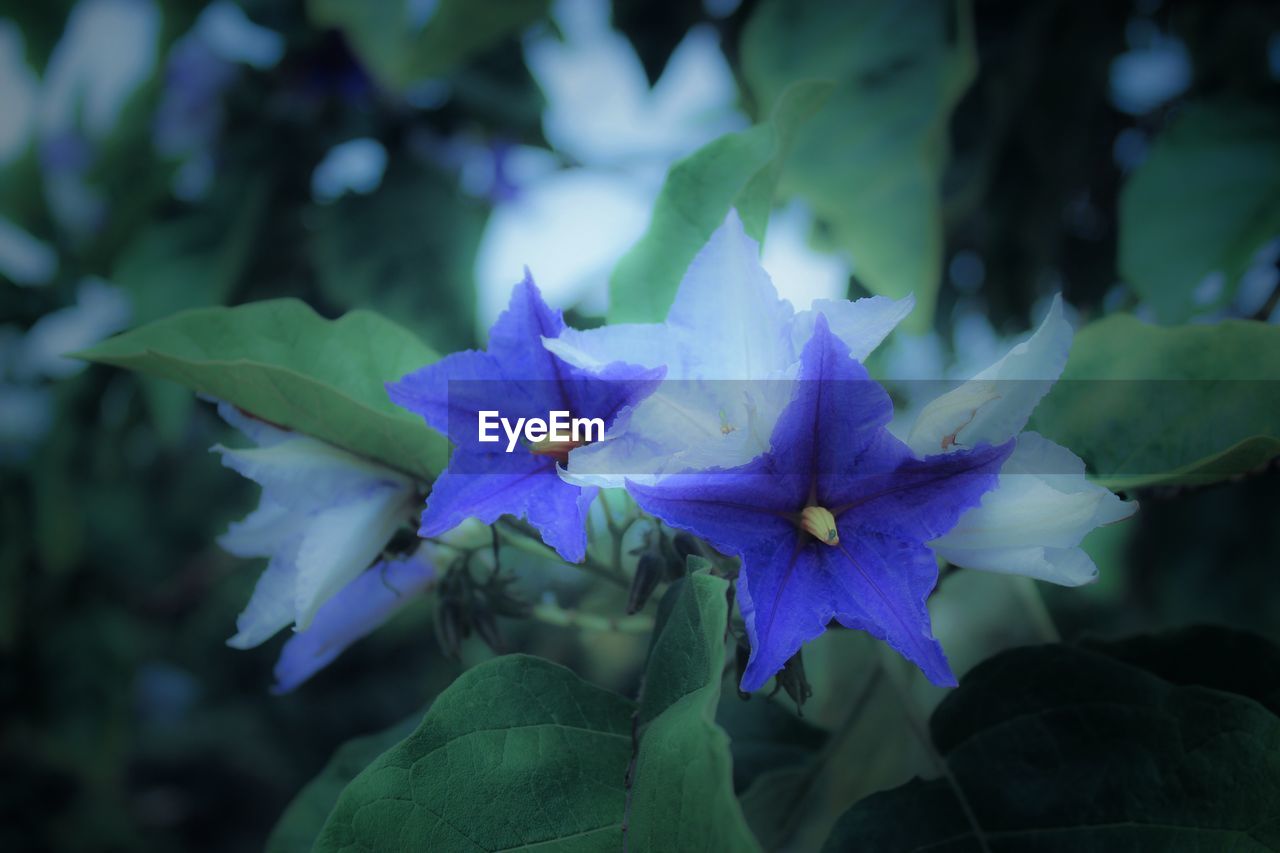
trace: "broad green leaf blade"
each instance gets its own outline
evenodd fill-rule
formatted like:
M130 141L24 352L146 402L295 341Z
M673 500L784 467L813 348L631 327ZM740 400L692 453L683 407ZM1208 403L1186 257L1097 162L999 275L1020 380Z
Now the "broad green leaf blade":
M392 89L401 90L425 79L441 76L544 16L548 6L547 0L491 0L482 4L463 0L441 0L428 6L430 11L426 21L415 20L415 4L407 0L374 0L362 3L351 3L346 0L308 0L307 9L312 22L319 27L333 27L343 31L362 60L382 83Z
M1129 315L1113 315L1086 327L1076 336L1064 375L1034 413L1034 428L1083 457L1091 473L1103 484L1115 489L1181 484L1205 484L1257 469L1280 453L1280 327L1245 320L1170 328L1148 325Z
M741 46L743 74L761 106L771 107L794 80L818 77L836 80L837 87L821 110L796 133L793 151L779 183L782 194L803 196L830 227L834 244L852 254L857 279L873 292L898 298L914 292L917 308L905 323L915 330L929 328L942 267L943 237L941 182L947 158L947 126L952 110L973 79L977 68L969 4L937 0L873 0L857 3L835 3L824 0L767 0L759 5L744 30Z
M734 793L729 739L714 721L723 677L728 609L728 582L700 567L667 592L666 616L654 638L644 680L637 720L638 749L631 775L626 828L628 850L759 850Z
M1147 640L1139 655L1122 647L1116 658L1096 651L1058 646L1030 647L1005 653L977 667L937 709L932 721L933 738L948 766L947 780L919 781L863 800L840 820L825 850L863 849L905 851L1061 851L1280 850L1280 717L1252 698L1221 689L1233 680L1245 684L1255 656L1274 662L1280 652L1266 640L1219 630ZM1211 649L1218 665L1201 670L1210 680L1171 682L1135 664L1142 657L1176 673L1178 659L1193 649L1204 655ZM1239 675L1224 679L1223 669Z
M638 243L619 261L610 279L609 322L659 322L664 318L687 267L731 209L737 208L749 235L762 242L774 194L774 186L796 128L823 103L832 88L828 82L807 81L795 84L780 96L770 122L716 139L672 166L657 200L649 227Z
M528 847L552 853L621 849L625 776L632 749L632 702L586 683L562 666L524 655L510 655L483 663L465 673L437 698L418 729L357 776L342 794L317 843L317 851L507 850Z
M1275 110L1241 101L1227 100L1189 105L1156 140L1151 151L1123 189L1120 200L1119 255L1120 272L1165 323L1180 322L1229 302L1243 273L1262 244L1280 234L1280 117ZM1216 286L1201 287L1211 275L1219 279Z
M356 310L335 321L324 320L301 301L285 298L232 307L191 310L133 329L77 355L82 358L173 380L201 393L232 403L259 418L301 432L423 478L433 478L445 465L447 440L424 425L420 418L391 404L383 385L437 359L438 355L407 330L374 313Z
M323 770L297 794L286 809L268 839L265 853L310 853L325 823L342 793L350 782L377 758L410 735L421 721L421 714L416 714L381 732L353 739L340 746Z
M1155 635L1142 635L1115 641L1085 640L1080 644L1085 648L1147 671L1175 685L1198 685L1254 699L1280 717L1280 647L1252 632L1212 625L1197 625Z

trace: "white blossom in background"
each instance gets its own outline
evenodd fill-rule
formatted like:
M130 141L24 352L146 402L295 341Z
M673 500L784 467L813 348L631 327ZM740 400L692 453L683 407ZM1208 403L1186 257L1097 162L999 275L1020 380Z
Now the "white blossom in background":
M105 214L105 201L86 181L95 158L93 147L109 137L129 99L156 71L161 23L160 9L152 0L81 0L72 8L63 33L51 55L42 80L36 118L47 201L57 221L73 235L86 235L98 227Z
M1160 32L1150 20L1136 18L1129 26L1130 42L1136 42L1130 50L1116 57L1112 62L1110 72L1110 91L1112 103L1120 110L1133 115L1146 114L1186 91L1192 80L1192 68L1189 53L1181 40Z
M240 74L244 65L259 69L268 69L278 63L284 52L284 40L278 33L252 23L238 5L228 0L218 0L204 8L189 31L174 42L166 59L164 71L164 88L153 121L153 143L161 155L181 162L172 182L174 195L184 200L198 200L206 194L215 176L214 151L224 120L223 96Z
M75 375L86 368L86 363L66 355L87 348L129 325L132 315L131 301L123 290L100 278L90 277L81 281L77 289L77 301L74 305L54 310L38 319L24 335L15 357L14 374L20 380L60 379Z
M0 20L0 113L5 117L0 123L0 167L20 157L27 149L34 124L38 97L39 79L26 60L24 40L20 29L12 21Z
M516 149L507 156L515 192L495 206L480 243L475 270L477 286L477 330L483 335L504 307L511 286L526 265L535 273L548 303L602 315L607 310L608 277L617 262L643 235L670 164L719 136L748 126L747 119L737 109L738 90L712 28L695 26L675 50L656 85L650 87L641 62L627 39L609 26L609 4L600 0L562 0L553 9L563 40L544 30L525 39L526 62L547 100L542 129L555 150L575 165L563 169L529 149ZM815 298L844 297L849 275L848 263L838 257L821 255L806 245L811 220L802 205L794 204L772 217L764 249L782 296L805 308Z
M719 48L717 35L707 26L692 28L672 54L661 77L651 89L643 66L627 38L609 26L610 4L601 0L562 0L555 5L553 16L564 37L563 41L546 31L525 41L526 63L547 98L542 130L554 148L580 163L595 168L616 168L632 172L650 170L659 183L670 163L726 132L746 127L746 119L736 110L737 88L731 71Z
M63 34L53 51L46 69L40 97L38 121L41 134L47 137L78 128L92 139L102 139L113 129L128 98L155 72L161 21L159 7L151 0L82 0L72 8Z
M58 257L51 247L4 217L0 217L0 275L19 286L40 286L48 283L58 270Z

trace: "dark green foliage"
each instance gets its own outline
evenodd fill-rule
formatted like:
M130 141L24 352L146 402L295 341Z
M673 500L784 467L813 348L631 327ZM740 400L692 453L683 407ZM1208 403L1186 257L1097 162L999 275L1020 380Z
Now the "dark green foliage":
M843 817L826 846L833 851L866 845L869 849L973 851L1160 851L1190 849L1280 850L1280 716L1253 697L1274 697L1280 677L1276 664L1280 650L1261 638L1218 629L1206 629L1083 649L1053 645L1006 652L978 666L938 708L931 721L932 738L947 765L942 778L920 781L865 799Z

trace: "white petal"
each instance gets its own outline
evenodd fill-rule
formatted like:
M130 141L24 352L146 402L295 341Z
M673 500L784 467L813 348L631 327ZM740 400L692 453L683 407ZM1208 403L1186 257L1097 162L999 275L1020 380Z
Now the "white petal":
M736 210L730 210L725 220L693 260L683 278L667 318L668 327L681 338L686 351L687 373L668 373L669 378L688 378L749 380L774 378L791 366L796 359L789 328L794 316L790 303L780 299L759 258L759 245L747 235Z
M223 549L236 556L244 558L271 556L289 541L300 535L305 521L305 516L264 498L257 509L240 521L232 523L226 533L217 538L217 542Z
M984 495L981 504L965 513L950 532L929 544L939 555L960 567L1025 575L1071 586L1090 581L1097 571L1078 545L1092 529L1127 518L1137 509L1137 503L1122 501L1108 490L1085 480L1083 462L1069 451L1034 433L1024 433L1002 470L996 488Z
M1069 587L1079 586L1096 581L1098 571L1091 558L1079 547L1062 549L1033 547L986 551L978 554L961 551L953 552L948 549L935 546L935 552L953 564L966 568L1002 574L1020 575Z
M319 512L309 518L297 555L297 573L294 602L297 630L305 630L325 601L372 564L405 518L410 497L408 492L392 484L373 488L357 500Z
M297 435L273 445L247 449L230 449L220 446L212 448L222 454L223 464L263 486L265 498L296 511L315 512L362 492L375 484L389 484L407 490L412 488L411 481L403 475L312 438Z
M914 309L914 297L910 295L898 300L877 296L852 301L827 299L815 300L811 309L798 314L792 329L793 345L796 352L800 352L804 344L811 337L816 316L820 314L827 318L831 331L849 347L852 356L860 361L865 360L893 330Z
M1035 407L1061 373L1071 345L1072 331L1063 314L1061 296L1056 296L1044 321L1029 339L1015 346L1004 357L969 381L936 399L924 408L909 434L908 443L917 454L932 454L954 447L968 447L981 442L1000 443L1017 434L1025 425Z
M753 383L744 382L683 380L662 382L657 391L620 417L602 442L577 449L570 454L568 470L561 473L564 480L579 485L594 485L606 488L622 487L627 479L648 484L663 476L683 471L737 467L768 450L772 427L791 396L792 385L784 381Z
M583 331L567 328L556 338L542 338L545 348L571 365L588 370L599 370L611 363L619 361L644 367L668 366L668 377L675 378L676 373L685 373L683 352L665 326L660 324L613 324Z
M789 327L795 314L789 303L780 299L759 261L759 245L746 234L738 214L733 209L691 263L680 285L665 324L618 324L586 331L566 330L558 339L544 339L544 344L552 353L581 368L596 369L613 361L623 361L644 366L666 366L668 380L697 379L757 380L780 377L797 359Z
M297 573L291 549L287 549L273 558L259 579L246 609L236 618L237 633L227 641L228 645L240 649L248 649L261 644L294 621L294 592Z

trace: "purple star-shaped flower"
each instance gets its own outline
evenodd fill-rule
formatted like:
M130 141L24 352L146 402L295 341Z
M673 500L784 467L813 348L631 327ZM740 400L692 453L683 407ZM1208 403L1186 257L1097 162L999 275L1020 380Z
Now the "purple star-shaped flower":
M393 402L422 416L430 426L446 434L456 446L448 467L435 482L421 520L420 536L437 537L472 516L490 524L505 513L526 518L564 559L579 563L586 554L586 512L598 489L571 485L560 479L556 468L564 463L572 446L560 443L520 444L506 453L506 440L482 444L478 438L479 411L495 411L513 423L518 418L547 418L551 412L566 411L574 418L601 418L607 430L620 410L651 392L666 371L613 363L592 374L568 364L544 349L543 338L555 338L566 328L561 313L547 306L527 270L525 279L515 287L508 307L491 327L488 350L456 352L387 386Z
M868 631L917 665L934 684L954 685L956 681L938 641L932 635L926 601L937 581L937 563L926 543L944 534L996 484L998 470L1012 448L1012 442L920 459L885 429L893 414L890 398L818 317L813 336L804 349L797 388L772 433L770 452L737 468L674 475L653 486L627 485L641 507L672 525L692 532L743 561L736 589L752 651L740 687L747 692L761 688L805 643L821 634L832 619L849 628Z

